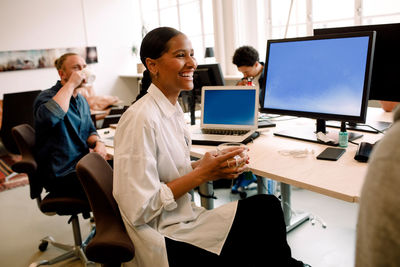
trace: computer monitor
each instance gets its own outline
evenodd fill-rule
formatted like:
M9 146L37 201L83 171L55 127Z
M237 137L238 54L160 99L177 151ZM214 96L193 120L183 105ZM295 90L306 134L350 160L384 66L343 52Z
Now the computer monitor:
M225 85L223 75L219 63L214 63L210 64L202 64L198 65L196 70L195 70L193 79L194 85L194 89L190 92L189 96L189 108L191 115L191 124L194 125L195 123L195 107L196 103L201 103L201 90L203 86L221 86Z
M334 120L356 122L365 122L374 46L375 32L362 32L357 33L329 35L273 40L268 40L265 67L264 92L262 96L261 112L311 118L318 120L316 126L311 129L289 129L273 134L309 141L320 142L316 134L320 132L326 133L333 140L330 144L337 145L338 133L326 132L325 120ZM349 140L354 140L362 135L349 135Z
M318 29L314 29L314 35L334 34L369 31L376 31L376 37L375 48L369 98L371 100L400 101L400 23L390 24L368 25Z

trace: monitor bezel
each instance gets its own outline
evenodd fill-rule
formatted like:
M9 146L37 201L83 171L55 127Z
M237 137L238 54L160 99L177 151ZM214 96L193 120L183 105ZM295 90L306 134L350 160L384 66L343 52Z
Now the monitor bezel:
M380 48L374 52L374 57L380 59L380 64L376 65L376 61L373 62L373 71L372 71L370 91L368 99L371 100L396 101L400 101L400 92L396 93L396 86L400 85L400 80L394 85L390 85L385 76L383 78L381 73L377 74L375 72L376 67L380 67L387 68L387 64L382 64L381 56L380 54L383 46L380 43L381 35L385 35L385 41L388 37L387 35L389 32L389 38L391 38L397 31L400 36L400 23L390 23L386 24L381 24L359 25L347 26L339 27L321 28L313 29L314 36L320 35L333 34L348 33L357 32L372 31L376 31L376 48ZM400 47L398 52L396 54L398 59L400 56ZM400 37L396 38L397 42L400 43ZM380 85L382 81L384 85L378 87L378 82ZM383 52L387 54L387 51Z
M368 103L368 98L371 78L372 68L371 62L373 61L374 47L376 33L373 30L368 32L362 32L339 34L334 34L313 36L279 39L272 39L267 41L267 47L265 64L264 69L264 79L262 87L261 103L260 112L267 113L292 116L326 120L336 120L350 122L361 123L365 122ZM280 109L264 107L265 96L266 92L266 84L268 80L268 63L270 48L271 44L278 43L289 42L306 41L326 39L351 38L354 37L369 37L368 46L368 51L363 89L362 101L360 111L360 115L356 116L350 116L350 115L313 112L292 110L288 109Z

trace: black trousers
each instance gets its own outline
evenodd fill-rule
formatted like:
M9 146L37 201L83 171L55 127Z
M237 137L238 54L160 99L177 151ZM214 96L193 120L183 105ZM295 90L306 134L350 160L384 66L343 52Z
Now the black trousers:
M58 196L76 196L82 198L86 198L86 194L80 181L77 175L76 171L74 171L65 176L59 177L54 177L47 181L44 187L49 192L54 194ZM107 160L107 161L113 169L113 160Z
M217 255L187 243L172 240L168 238L165 238L168 257L170 267L196 266L217 267L226 266L233 267L238 266L251 267L266 266L281 267L302 267L303 263L292 258L291 251L286 238L286 227L280 202L274 195L256 195L239 201L232 227L229 233L220 255Z
M86 194L81 184L76 172L75 171L65 176L54 178L50 181L48 185L46 186L45 187L47 191L58 196L74 196L85 199L86 198Z

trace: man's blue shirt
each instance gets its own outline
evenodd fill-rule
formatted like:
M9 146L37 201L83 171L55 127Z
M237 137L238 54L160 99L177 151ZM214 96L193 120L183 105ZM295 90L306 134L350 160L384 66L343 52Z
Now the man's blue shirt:
M53 87L40 93L34 103L34 119L36 135L35 156L38 166L38 174L46 180L67 175L75 171L75 166L80 159L89 152L87 140L90 135L97 134L96 129L91 119L89 106L86 100L82 95L78 94L76 98L71 97L68 111L64 112L60 106L52 99L61 88L62 84L59 80Z

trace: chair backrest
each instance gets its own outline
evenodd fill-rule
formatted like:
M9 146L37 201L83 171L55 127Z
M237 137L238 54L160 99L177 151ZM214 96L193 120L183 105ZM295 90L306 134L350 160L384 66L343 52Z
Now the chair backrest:
M130 238L127 233L117 204L112 194L113 182L113 171L110 165L97 153L89 153L79 161L76 168L78 176L83 186L88 198L96 223L96 235L89 244L86 249L86 254L89 259L93 261L102 263L121 262L125 262L131 260L134 255L134 247Z
M36 90L34 91L30 91L4 94L3 99L3 111L2 124L0 134L2 141L6 149L10 152L15 154L19 154L18 148L14 141L11 133L11 129L15 126L25 123L33 126L34 121L33 110L33 104L35 99L42 90Z
M15 163L12 166L13 171L20 173L27 173L29 179L30 189L30 195L32 199L38 198L40 199L41 193L43 189L43 186L40 181L36 175L37 163L34 158L33 150L35 143L35 131L30 125L26 124L22 124L12 128L11 132L14 139L22 156L22 160Z

